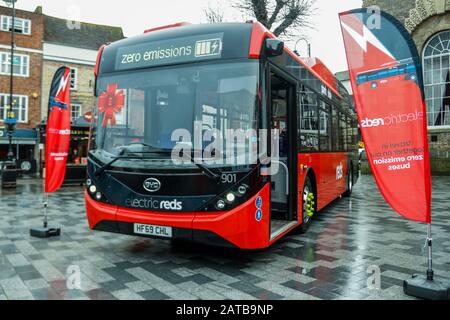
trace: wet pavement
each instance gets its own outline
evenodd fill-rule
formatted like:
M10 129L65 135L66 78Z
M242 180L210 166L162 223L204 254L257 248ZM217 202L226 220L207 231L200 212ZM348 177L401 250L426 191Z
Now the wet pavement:
M29 229L42 224L42 193L41 182L37 180L21 180L17 191L0 191L0 299L241 299L411 299L402 292L402 282L414 273L422 273L426 270L425 226L408 221L395 214L384 202L370 176L363 176L356 187L352 198L338 200L319 214L305 236L295 231L270 249L250 252L193 245L177 245L167 242L89 231L85 217L82 189L78 187L66 188L51 197L49 211L51 224L62 227L62 236L48 241L29 237ZM435 273L450 279L450 177L435 177L434 182L434 205Z

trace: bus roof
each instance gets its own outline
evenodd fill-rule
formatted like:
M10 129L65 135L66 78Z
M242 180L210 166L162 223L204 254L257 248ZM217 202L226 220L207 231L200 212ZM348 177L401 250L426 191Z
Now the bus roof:
M189 24L185 22L148 29L144 34L120 40L101 48L95 73L106 73L123 70L129 70L158 65L163 65L163 59L156 59L152 65L145 65L141 63L129 63L124 65L120 63L119 58L126 59L128 55L139 53L148 52L149 44L153 44L152 55L158 50L167 50L188 43L190 38L196 40L205 41L209 38L219 38L224 45L220 55L221 59L244 58L259 59L265 38L276 38L271 32L260 23L256 22L238 23L196 24ZM342 97L335 77L320 59L303 60L285 46L285 52L306 69L324 85L340 98ZM171 63L189 62L182 59L174 59ZM205 60L219 57L205 55ZM131 61L134 62L130 56Z
M320 59L314 58L317 62L312 66L307 64L304 60L306 58L301 58L291 50L287 47L285 47L285 51L294 59L300 64L304 66L307 69L318 79L339 97L342 98L337 85L337 80L330 70L325 65ZM276 38L275 35L259 22L255 21L257 22L253 22L253 26L251 44L249 55L250 58L259 58L264 40L267 38Z

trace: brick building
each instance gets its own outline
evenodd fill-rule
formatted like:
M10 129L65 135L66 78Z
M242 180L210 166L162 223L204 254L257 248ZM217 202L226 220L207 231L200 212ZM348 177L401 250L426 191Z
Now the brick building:
M14 85L13 108L14 114L18 121L16 134L13 141L16 154L21 158L28 159L33 157L36 140L36 132L33 130L41 120L41 85L43 56L42 43L44 31L43 17L38 8L37 12L29 12L21 10L16 10L15 35L14 72ZM4 159L6 155L8 142L3 120L7 115L7 110L10 103L10 60L12 20L12 8L0 6L0 159Z
M50 86L55 72L61 66L71 67L71 88L72 118L73 126L77 126L82 120L82 115L91 110L94 105L94 70L98 49L102 44L115 41L124 38L122 28L70 21L45 15L41 6L33 12L16 9L16 18L15 27L16 37L15 41L16 45L14 63L14 96L13 107L18 123L13 141L15 154L20 163L25 160L28 167L39 168L39 161L43 156L43 149L38 147L42 141L39 132L47 117ZM10 81L11 20L12 8L0 6L0 161L5 160L8 148L8 139L3 120L6 116L6 107L9 103ZM86 152L87 141L80 146L76 141L86 140L86 130L74 130L75 139L70 152Z
M86 171L85 165L87 161L89 125L82 116L92 110L95 104L94 89L95 78L94 73L98 50L103 44L116 41L124 38L122 28L81 22L68 21L63 19L43 15L44 32L43 37L43 60L41 90L41 117L42 121L39 132L40 144L44 142L45 125L48 112L48 100L51 82L57 69L62 66L68 66L71 70L71 103L72 135L69 152L66 180L82 180ZM39 159L38 168L43 169L43 157L41 152Z
M75 121L86 112L90 111L94 105L94 71L98 50L103 44L116 41L124 38L122 28L118 27L105 26L87 23L79 23L77 27L74 22L69 22L65 20L44 15L43 58L42 89L42 119L47 118L47 110L48 96L52 79L55 72L58 68L64 65L71 68L71 91L72 119Z

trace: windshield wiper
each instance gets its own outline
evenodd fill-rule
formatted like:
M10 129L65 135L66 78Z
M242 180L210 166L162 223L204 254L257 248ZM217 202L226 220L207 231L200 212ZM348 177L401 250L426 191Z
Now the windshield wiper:
M165 149L158 149L154 148L154 150L146 151L134 151L127 148L125 148L120 151L119 155L109 162L104 165L95 171L95 176L99 176L106 170L112 166L116 161L123 159L144 159L141 157L129 156L125 156L126 153L133 154L154 154L171 155L173 151ZM182 154L186 155L189 161L200 169L201 169L203 174L204 174L214 181L219 182L221 177L221 171L219 175L211 170L211 169L204 165L195 161L191 156L186 153ZM139 144L153 148L152 146L141 143L137 143Z
M197 162L189 155L187 153L183 153L184 156L185 154L190 162L195 165L202 170L202 172L208 176L211 179L217 182L219 182L222 176L214 172L209 168L205 165Z
M105 164L95 171L95 176L100 176L103 172L109 168L116 162L119 160L128 159L141 159L141 157L130 156L126 156L124 155L130 151L128 150L125 148L126 149L122 149L117 157L115 157L109 162ZM132 153L137 153L135 152L134 152Z
M189 161L200 169L201 169L203 173L211 179L217 182L220 181L221 175L217 174L211 170L211 169L204 165L195 161L191 156L186 153L182 153L188 158ZM139 153L146 154L156 154L171 155L172 151L164 149L156 149L149 151L145 152L141 152Z

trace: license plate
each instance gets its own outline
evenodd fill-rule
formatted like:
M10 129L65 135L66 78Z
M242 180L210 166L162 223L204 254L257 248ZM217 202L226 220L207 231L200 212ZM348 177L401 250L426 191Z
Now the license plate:
M168 227L155 225L137 224L134 224L134 233L142 235L153 236L167 238L172 238L172 227Z

